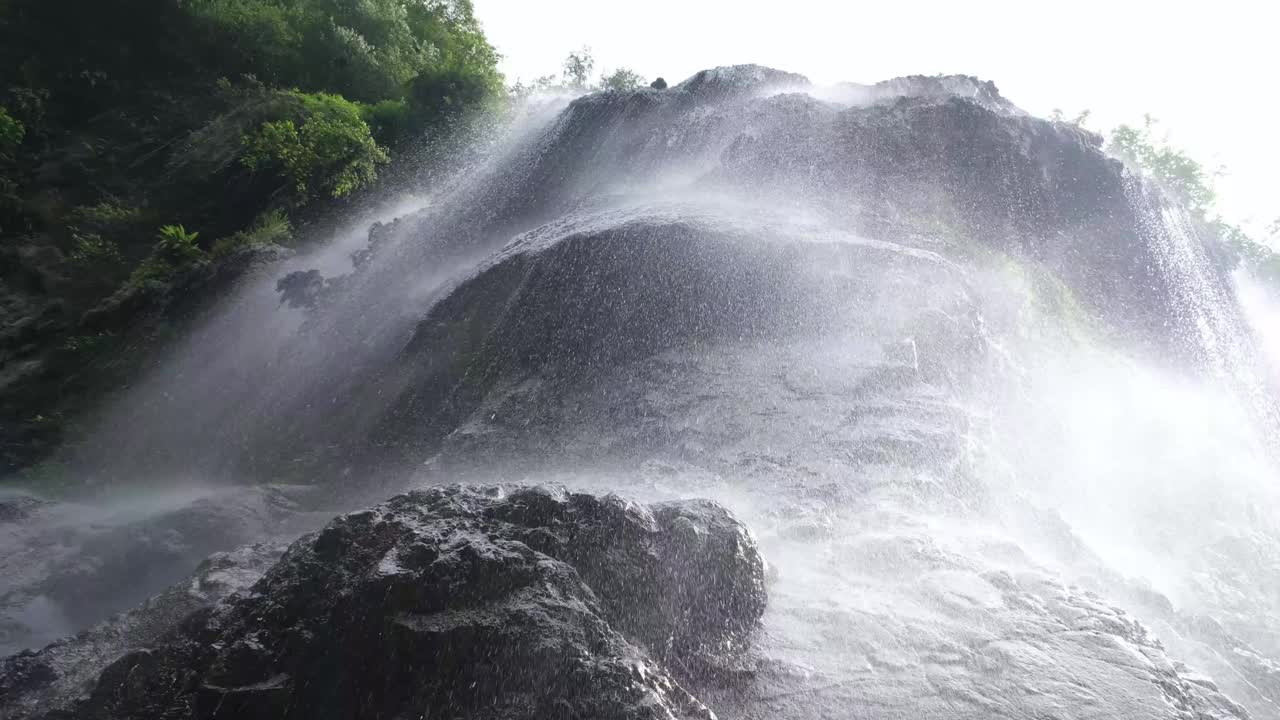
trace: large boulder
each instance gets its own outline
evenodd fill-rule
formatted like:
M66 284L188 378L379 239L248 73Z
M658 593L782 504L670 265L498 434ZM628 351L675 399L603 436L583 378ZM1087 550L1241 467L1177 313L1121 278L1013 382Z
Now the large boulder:
M228 552L215 553L201 563L193 575L130 611L116 616L74 636L61 639L38 652L28 650L0 660L0 716L14 720L36 716L64 706L91 689L98 675L105 667L130 651L146 647L160 640L188 616L252 585L280 558L286 546L270 543L259 543Z
M289 541L319 526L333 514L312 513L307 507L312 489L296 486L275 486L157 491L144 496L125 495L107 503L57 502L15 492L0 501L0 587L0 655L38 647L130 609L183 578L212 553L264 540Z
M178 629L150 647L130 652L105 669L91 695L48 717L115 718L155 717L320 718L383 717L549 718L711 718L710 711L684 689L682 683L720 681L743 669L739 660L764 609L764 567L751 535L721 507L701 500L643 506L612 496L599 497L554 489L451 486L408 493L368 510L340 517L319 532L296 542L253 589L188 617Z

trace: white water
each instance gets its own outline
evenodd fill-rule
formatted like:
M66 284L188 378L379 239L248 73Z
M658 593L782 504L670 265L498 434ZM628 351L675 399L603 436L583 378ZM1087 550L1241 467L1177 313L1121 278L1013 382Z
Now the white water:
M1142 618L1259 717L1280 717L1267 693L1239 677L1229 651L1187 634L1181 617L1210 616L1263 653L1280 653L1280 580L1276 473L1266 450L1267 386L1253 334L1276 361L1276 301L1242 284L1243 313L1220 283L1185 217L1130 188L1144 219L1162 274L1176 291L1169 312L1193 329L1211 373L1160 366L1069 317L1047 311L1019 260L975 259L943 232L880 239L847 222L834 179L799 188L749 176L755 166L723 167L724 159L779 127L811 132L819 154L836 134L821 122L869 99L763 94L757 105L699 108L635 134L612 132L577 154L585 165L550 178L523 171L575 129L570 116L532 113L442 191L357 218L316 251L249 281L135 390L106 412L97 472L122 484L183 482L202 489L183 502L145 507L121 493L73 516L99 530L128 534L144 519L194 555L279 530L313 500L267 498L221 484L256 471L275 479L311 458L258 457L277 438L303 438L337 450L338 509L378 500L386 487L455 481L549 481L650 499L707 495L727 505L755 530L774 572L759 681L740 696L710 698L729 717L1168 717L1170 668L1111 605ZM611 233L640 246L667 237L650 228L691 228L692 272L704 284L744 276L779 294L776 307L760 306L775 335L715 335L581 372L543 367L498 383L415 471L382 478L341 454L345 441L362 436L402 388L391 370L367 384L366 372L403 369L398 358L422 317L462 279L528 254L571 268L569 302L552 314L552 331L587 323L624 286L644 296L614 316L621 331L672 327L709 309L683 305L656 270L648 284L625 285L627 267L567 246L566 237ZM467 216L466 228L434 214L396 229L364 275L356 273L333 307L312 318L280 304L273 282L287 270L317 267L329 278L346 274L363 226L417 209L511 203L544 190L514 180L562 183L568 199L508 221ZM96 536L40 516L11 530L32 575L61 573ZM40 588L23 596L18 623L45 622L39 640L74 625ZM188 539L184 513L214 497L236 531ZM575 285L603 263L618 285ZM70 534L59 553L40 551L53 529ZM1140 596L1150 590L1167 597L1174 611L1150 608ZM533 288L519 300L528 306L556 288ZM477 229L464 248L452 247L453 234ZM839 203L806 194L827 185ZM723 304L752 301L730 293Z

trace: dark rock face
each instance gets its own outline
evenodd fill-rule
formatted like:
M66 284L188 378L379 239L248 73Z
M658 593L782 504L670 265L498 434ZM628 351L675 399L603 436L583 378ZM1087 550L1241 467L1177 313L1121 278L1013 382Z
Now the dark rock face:
M0 252L0 396L0 474L9 475L51 453L63 440L65 420L76 416L137 376L153 362L155 351L243 277L285 258L292 252L279 246L245 248L215 263L200 263L167 283L152 282L143 287L123 289L77 317L63 300L52 299L67 265L52 247L25 248L35 254L9 250Z
M1169 289L1157 273L1144 216L1149 201L1126 189L1123 165L1102 152L1102 137L1076 127L1029 117L1001 95L994 84L966 76L906 77L867 86L846 85L833 91L834 103L804 77L753 65L703 70L666 92L596 93L574 101L538 142L494 177L471 190L475 211L461 225L472 228L523 228L571 213L616 187L641 186L674 171L694 177L692 188L744 193L763 206L784 206L799 199L851 229L885 240L923 234L1022 255L1044 263L1110 322L1152 343L1169 342ZM477 243L475 232L451 233Z
M0 655L39 646L58 637L95 624L132 607L184 577L213 552L269 538L294 538L321 525L330 515L303 510L309 489L293 486L268 486L255 488L228 488L216 491L156 493L145 502L134 498L106 507L44 501L23 495L0 501L0 593Z
M680 219L610 217L606 214L588 231L562 235L556 227L523 236L432 308L397 361L366 394L397 398L375 432L380 448L395 444L411 455L423 442L454 431L498 383L541 373L574 382L673 348L708 347L720 343L843 336L872 337L871 322L898 327L897 337L918 336L930 308L942 308L963 322L973 314L962 282L941 257L839 235L817 241L789 238L781 228L768 235L743 230L713 215Z
M397 463L402 447L433 453L432 443L452 431L495 383L540 368L572 375L583 370L730 337L768 340L833 329L828 320L892 312L862 301L879 287L882 273L841 279L844 267L860 268L871 244L850 248L849 238L872 238L969 264L975 253L1014 258L1061 279L1086 310L1127 339L1170 358L1191 354L1183 321L1169 314L1171 294L1144 227L1145 200L1128 185L1122 164L1101 152L1101 138L1078 128L1028 117L1000 95L994 85L963 76L919 77L840 89L834 102L800 76L750 65L701 72L668 90L600 93L579 98L487 172L466 179L452 200L374 229L376 252L342 283L341 302L320 303L313 330L329 355L353 358L325 377L321 391L338 413L320 423L297 422L307 404L278 411L284 419L245 436L265 439L242 449L256 473L319 447L341 449L315 463L317 475L356 458L374 468L389 453ZM403 283L404 267L456 267L456 275L439 281L414 317L388 288ZM763 251L792 217L813 217L820 232L801 231ZM727 197L736 228L695 217ZM960 319L958 334L972 335L968 314L942 303L935 309ZM395 318L396 331L374 336L368 317ZM814 283L808 265L829 269L828 284ZM889 272L911 272L906 258Z
M226 398L197 397L202 413L187 413L185 397L197 391L173 380L161 388L167 401L138 411L158 429L130 457L146 471L199 464L212 476L278 478L307 457L307 477L398 462L403 444L433 454L432 443L451 431L495 381L539 365L576 374L584 361L601 366L682 345L696 348L711 335L764 338L816 327L824 315L789 311L788 302L812 309L834 294L854 316L873 312L850 301L875 292L877 280L864 276L824 295L791 268L837 260L862 261L818 233L800 233L771 256L740 240L770 239L777 223L801 216L823 230L929 251L964 263L983 252L1044 267L1122 336L1174 358L1187 337L1185 322L1167 312L1171 297L1141 220L1143 203L1126 184L1122 165L1102 153L1100 137L1079 129L1026 116L991 85L965 76L913 77L873 85L836 88L834 100L802 77L753 65L704 71L667 90L599 93L579 98L548 122L534 125L478 172L465 175L429 208L372 229L370 249L357 260L358 270L335 281L307 271L283 279L284 305L314 306L309 323L281 353L288 376L260 386L231 375ZM725 199L739 204L725 213L751 226L746 233L691 221L690 216ZM475 350L502 338L510 346L550 348L543 358L506 348L500 356ZM513 341L504 335L516 314L547 320ZM321 417L308 410L319 397L333 410ZM165 454L168 447L197 448L201 456ZM777 218L749 218L742 208L772 212ZM598 222L609 213L631 213L626 221ZM558 240L533 247L526 240L537 235ZM971 334L967 315L960 314L960 334ZM784 296L763 308L769 294Z
M143 648L158 641L189 615L251 586L277 561L286 548L282 545L263 543L243 547L233 552L216 553L201 563L191 578L168 589L137 608L91 628L73 637L60 640L38 652L28 651L0 660L0 714L13 720L40 715L69 705L71 700L91 689L99 673L108 665L129 651Z
M338 518L320 532L298 541L252 590L188 617L178 629L150 648L133 651L106 668L92 694L58 717L109 718L166 717L308 718L395 717L546 718L695 718L713 715L680 684L731 673L764 609L764 565L748 532L719 506L695 500L644 507L613 496L598 497L542 488L506 490L458 487L411 492L374 508Z

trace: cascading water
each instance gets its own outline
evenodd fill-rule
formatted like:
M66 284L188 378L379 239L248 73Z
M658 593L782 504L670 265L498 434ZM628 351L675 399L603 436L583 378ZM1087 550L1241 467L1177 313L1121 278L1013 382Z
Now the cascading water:
M709 496L733 510L757 535L773 573L751 681L695 692L724 717L1241 717L1280 718L1280 578L1275 468L1259 440L1275 410L1234 291L1181 214L1128 176L1083 131L1026 117L987 85L968 78L908 78L872 87L811 88L798 76L746 66L705 72L670 90L595 94L519 123L482 165L458 176L423 209L373 229L369 250L349 269L350 238L249 281L147 380L103 415L105 428L79 451L85 470L116 479L218 486L215 497L82 531L61 531L58 553L44 551L55 506L33 505L5 530L31 572L1 592L13 650L48 638L36 611L75 614L58 631L96 621L92 606L64 612L67 597L90 586L102 595L99 617L179 579L179 571L152 566L148 553L163 545L172 564L263 537L288 537L333 512L374 502L396 488L457 481L551 482L649 500ZM315 268L323 278L303 308L282 302L274 288L281 275ZM1213 373L1180 359L1203 355Z
M1186 209L1149 190L1144 190L1140 181L1134 177L1126 183L1126 191L1135 207L1142 209L1142 225L1154 250L1157 262L1172 291L1171 311L1194 333L1191 344L1202 354L1204 363L1211 372L1229 384L1228 390L1236 393L1249 409L1258 415L1261 442L1268 443L1280 436L1280 417L1276 400L1276 387L1257 345L1257 339L1243 314L1232 283L1228 281L1223 270L1215 266Z

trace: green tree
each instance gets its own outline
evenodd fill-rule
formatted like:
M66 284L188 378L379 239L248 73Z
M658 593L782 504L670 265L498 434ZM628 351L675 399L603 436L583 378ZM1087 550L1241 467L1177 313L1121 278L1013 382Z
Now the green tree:
M1216 194L1212 184L1215 175L1206 171L1202 165L1183 151L1170 145L1167 140L1155 137L1156 120L1148 114L1142 126L1119 125L1112 133L1108 146L1109 150L1147 173L1191 211L1196 219L1212 232L1234 257L1236 263L1258 276L1280 283L1280 256L1270 247L1254 239L1239 226L1229 223L1215 211Z
M0 157L8 156L20 145L25 135L25 129L22 123L10 116L6 108L0 105Z
M453 119L487 107L503 95L497 53L486 38L467 0L0 0L0 244L8 248L9 276L24 279L11 288L12 308L46 308L38 332L9 360L48 367L49 353L75 339L77 319L88 314L123 331L138 317L160 318L179 301L172 282L189 269L292 239L289 214L309 213L374 181L387 159L419 134L460 131ZM79 392L65 392L65 378L52 371L15 397L13 389L0 388L0 472L12 471L27 448L51 446L24 435L22 417L74 415ZM108 365L121 370L138 366L149 343L120 342ZM153 229L179 216L200 235L174 224L158 242ZM215 285L194 284L192 292L216 292Z
M403 96L408 83L425 70L447 66L462 71L472 71L489 79L496 77L497 54L481 33L469 0L359 0L190 0L193 11L209 23L216 35L228 39L216 56L228 75L253 74L272 85L336 93L357 101L371 102Z
M588 87L590 78L594 70L595 62L589 47L584 46L581 50L570 52L563 62L562 69L562 77L566 86L576 90L582 90Z
M321 194L340 198L377 179L377 166L390 160L387 153L373 138L369 127L362 118L359 106L337 95L293 92L300 102L302 111L298 119L284 119L265 123L253 134L243 138L246 151L242 161L251 171L274 171L291 186L295 201L304 202Z
M1157 139L1154 134L1157 122L1152 116L1146 115L1142 127L1121 124L1112 133L1108 149L1113 153L1127 160L1146 171L1163 187L1181 201L1196 215L1203 218L1212 210L1216 197L1212 184L1213 175L1206 171L1203 166L1181 150L1170 145L1166 139Z
M616 70L603 76L601 80L601 84L604 89L613 90L631 90L648 83L645 78L634 71L624 67Z

